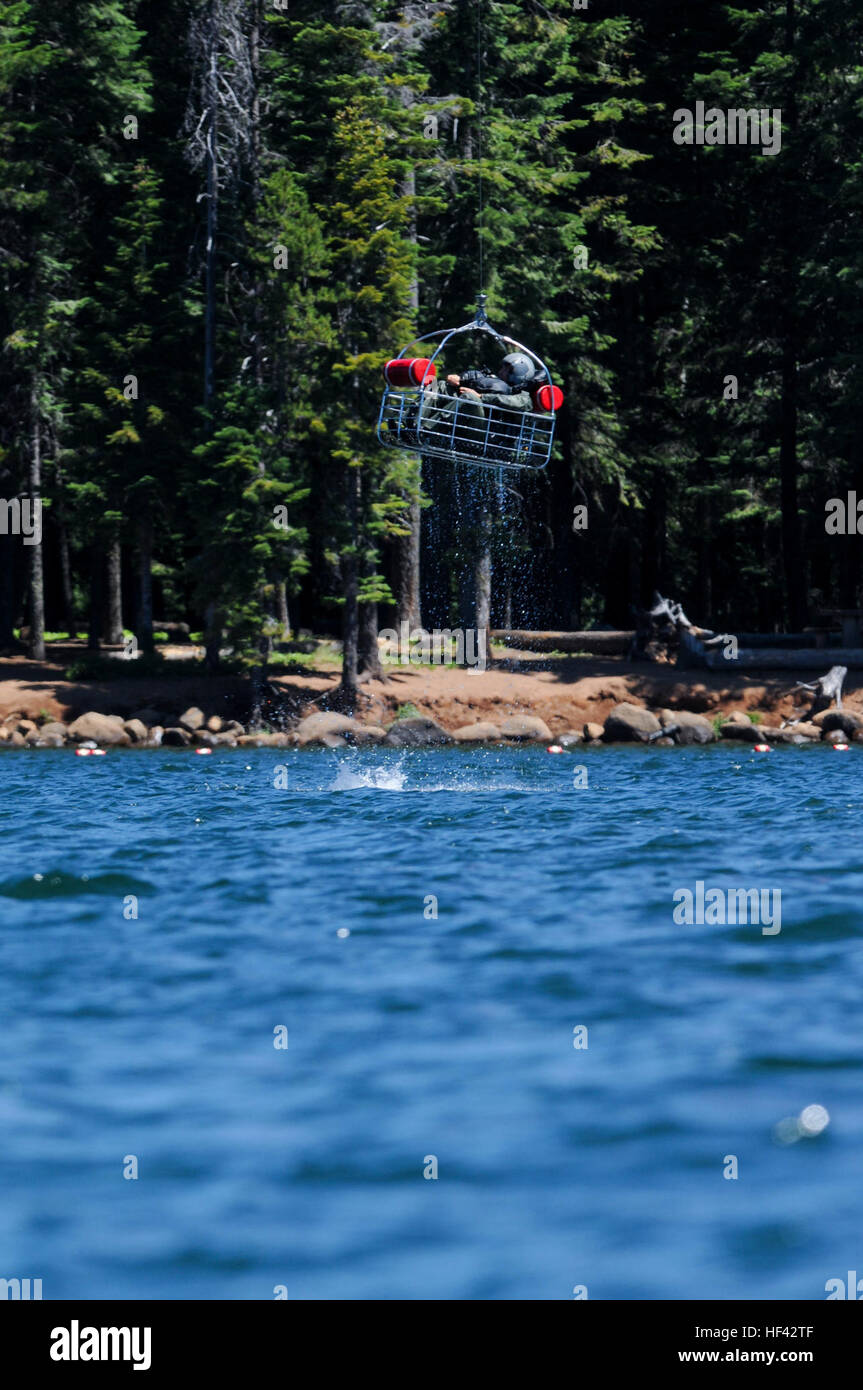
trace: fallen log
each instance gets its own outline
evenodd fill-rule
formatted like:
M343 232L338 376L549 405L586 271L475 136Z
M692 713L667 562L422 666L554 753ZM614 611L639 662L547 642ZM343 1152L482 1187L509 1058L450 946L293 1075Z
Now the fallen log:
M792 694L802 690L812 695L812 705L804 712L807 720L834 704L840 710L842 706L842 691L848 668L844 666L837 665L830 668L828 672L814 682L799 682L787 693ZM802 715L796 719L782 722L784 726L801 722ZM854 653L843 653L848 657Z
M569 653L585 652L595 655L626 655L634 635L633 631L547 631L511 630L491 630L491 641L506 646L539 653L558 651Z
M726 659L721 652L705 652L700 664L711 670L723 670L733 673L739 670L789 671L800 670L816 670L823 665L825 654L824 649L812 648L790 650L771 648L741 648L734 659ZM848 668L863 669L863 648L841 652Z

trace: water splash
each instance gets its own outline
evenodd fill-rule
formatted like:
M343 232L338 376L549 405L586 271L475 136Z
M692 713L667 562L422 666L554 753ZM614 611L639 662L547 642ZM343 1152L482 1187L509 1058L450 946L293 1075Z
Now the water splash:
M399 767L380 766L358 770L342 764L329 790L351 790L365 788L400 791L404 789L407 774Z

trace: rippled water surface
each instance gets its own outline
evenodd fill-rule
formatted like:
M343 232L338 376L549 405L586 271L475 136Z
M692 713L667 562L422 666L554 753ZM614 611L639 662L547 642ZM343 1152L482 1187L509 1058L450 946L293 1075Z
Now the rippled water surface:
M768 755L719 747L674 750L617 748L553 757L541 749L397 752L251 750L112 752L100 760L50 752L4 752L0 767L0 1277L42 1278L44 1297L270 1299L281 1284L293 1299L566 1299L582 1284L593 1298L825 1298L825 1281L863 1267L863 1095L860 1070L863 913L863 750L787 749ZM675 925L672 894L701 880L709 886L781 888L782 932L766 937L758 925ZM774 1128L812 1104L826 1107L831 1122L818 1136L780 1145ZM138 1158L138 1181L122 1177L129 1155ZM278 1026L288 1028L288 1050L273 1048ZM587 1049L572 1047L578 1026L587 1027ZM588 787L574 786L576 765L587 768ZM740 1177L722 1177L732 1154ZM434 1155L438 1180L422 1177Z

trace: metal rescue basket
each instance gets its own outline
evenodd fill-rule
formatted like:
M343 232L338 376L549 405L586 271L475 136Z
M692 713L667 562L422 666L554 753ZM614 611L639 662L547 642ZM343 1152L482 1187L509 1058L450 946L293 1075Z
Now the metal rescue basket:
M426 456L485 467L540 470L549 462L554 438L556 413L564 399L560 389L552 385L547 366L532 350L492 328L485 316L485 295L480 294L475 319L457 328L435 331L413 339L385 369L386 384L378 418L377 437L384 446L417 451ZM520 411L437 390L437 359L454 337L470 333L486 333L506 350L525 353L536 365L531 387L535 409ZM410 358L407 350L419 343L437 343L430 357Z

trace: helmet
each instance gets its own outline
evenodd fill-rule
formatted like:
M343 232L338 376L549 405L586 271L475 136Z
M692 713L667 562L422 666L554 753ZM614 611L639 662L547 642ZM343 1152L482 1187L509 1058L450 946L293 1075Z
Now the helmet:
M510 386L522 386L532 378L534 371L534 365L530 358L524 353L516 352L505 356L499 370L500 377Z

